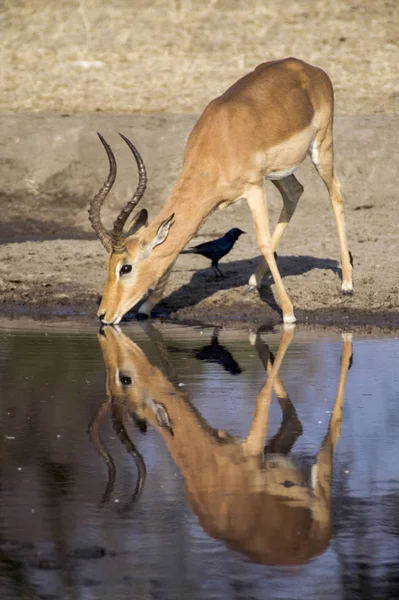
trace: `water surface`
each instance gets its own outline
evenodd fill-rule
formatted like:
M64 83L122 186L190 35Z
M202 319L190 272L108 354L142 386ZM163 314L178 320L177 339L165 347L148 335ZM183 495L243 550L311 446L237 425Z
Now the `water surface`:
M0 353L0 588L1 598L85 598L142 599L399 598L399 378L398 374L399 340L394 337L351 338L350 332L307 335L298 328L292 334L235 332L132 325L120 329L106 328L101 336L96 330L66 334L47 329L25 332L2 329Z

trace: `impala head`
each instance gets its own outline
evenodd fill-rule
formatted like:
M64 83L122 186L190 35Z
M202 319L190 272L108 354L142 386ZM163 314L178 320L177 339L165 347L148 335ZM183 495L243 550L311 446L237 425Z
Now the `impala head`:
M90 204L89 213L89 218L93 228L108 254L107 261L107 278L101 303L97 313L103 324L117 324L127 312L145 296L155 285L162 274L156 261L148 261L154 249L165 241L173 221L173 213L169 218L162 222L153 235L148 229L148 213L144 208L133 217L125 234L123 230L128 218L141 199L145 191L147 183L147 177L144 163L137 149L126 137L120 134L131 150L135 158L139 174L139 181L135 192L133 196L122 209L114 223L112 233L108 232L102 223L100 215L101 207L116 178L116 162L112 150L102 136L98 134L101 141L107 153L110 168L108 178Z
M137 394L137 377L135 369L135 363L140 361L142 351L124 335L118 327L109 326L101 329L98 338L102 351L107 374L106 385L106 392L108 397L126 398L130 397L133 399Z
M172 425L163 402L158 399L165 395L168 397L175 391L175 387L162 374L158 369L151 364L139 346L122 333L119 327L109 326L101 329L98 338L102 351L107 374L106 387L107 396L123 400L128 404L130 414L139 425L148 422L166 429L173 436Z

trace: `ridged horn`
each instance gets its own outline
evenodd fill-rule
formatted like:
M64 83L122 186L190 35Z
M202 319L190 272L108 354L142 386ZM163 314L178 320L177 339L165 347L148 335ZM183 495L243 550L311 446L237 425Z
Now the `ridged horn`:
M113 250L112 238L102 223L100 213L102 205L104 201L115 181L117 171L115 158L110 147L100 133L97 134L105 149L109 160L110 171L107 180L90 203L89 212L89 219L94 230L101 242L109 254Z
M129 147L134 155L138 169L139 179L136 190L132 198L122 209L114 223L112 234L112 247L114 252L119 253L123 251L125 247L125 243L123 233L123 228L129 216L141 199L145 191L147 184L147 176L145 166L142 158L139 152L130 140L122 134L119 134Z
M146 466L142 455L138 450L126 430L123 420L123 414L118 399L112 395L111 411L113 426L121 442L124 446L126 450L132 457L136 465L138 473L136 485L130 502L133 503L141 493L146 479Z

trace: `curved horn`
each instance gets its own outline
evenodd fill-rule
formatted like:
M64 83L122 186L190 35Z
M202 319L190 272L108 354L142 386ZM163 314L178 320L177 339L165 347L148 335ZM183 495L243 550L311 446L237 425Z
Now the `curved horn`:
M138 474L135 488L131 500L131 505L136 500L141 493L146 479L146 466L142 455L138 450L126 430L123 420L123 416L121 408L116 397L112 396L111 410L112 422L119 439L124 446L126 450L132 457L136 465Z
M112 456L105 445L101 437L100 430L101 422L104 416L109 409L110 398L108 395L103 403L96 412L92 420L89 425L88 430L89 436L92 443L98 451L106 463L108 471L108 480L106 488L101 500L100 505L101 506L108 502L115 484L116 472L115 464Z
M139 152L130 140L122 134L119 134L129 147L134 155L137 164L139 175L139 181L135 193L131 199L122 209L114 223L112 234L112 245L114 252L121 252L125 248L125 244L123 234L123 228L129 216L141 199L145 191L147 184L147 176L145 166L142 158Z
M112 150L100 133L97 133L107 153L110 168L108 178L102 187L90 203L89 212L89 219L94 230L101 242L104 246L108 253L112 253L112 238L102 223L100 215L101 206L113 185L116 177L116 162Z

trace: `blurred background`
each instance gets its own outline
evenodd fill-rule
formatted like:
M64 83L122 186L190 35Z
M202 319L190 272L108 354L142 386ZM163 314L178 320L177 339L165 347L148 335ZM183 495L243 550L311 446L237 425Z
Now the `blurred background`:
M239 77L261 62L292 55L326 68L334 82L338 114L397 112L399 101L399 68L398 53L399 3L395 0L284 0L277 2L262 0L1 0L0 5L0 111L91 111L197 113L213 98Z

